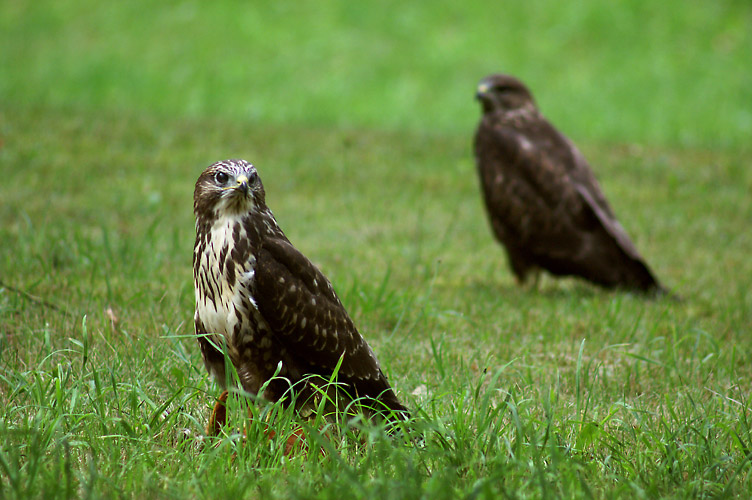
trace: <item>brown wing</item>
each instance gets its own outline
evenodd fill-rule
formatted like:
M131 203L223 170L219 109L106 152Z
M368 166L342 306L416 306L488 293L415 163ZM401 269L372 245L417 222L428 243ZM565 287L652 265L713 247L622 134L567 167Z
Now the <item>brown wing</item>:
M569 146L571 160L565 164L571 167L568 172L573 185L582 199L598 218L606 231L613 237L624 252L633 259L642 260L641 256L621 225L615 217L593 173L584 157L575 145L562 136L563 141Z
M608 236L623 254L623 258L613 257L606 263L615 266L611 270L614 277L607 280L619 286L633 287L646 291L654 291L663 293L667 291L657 280L651 271L622 226L613 213L595 177L586 160L577 147L568 139L546 121L545 126L550 129L552 134L558 137L558 141L562 144L562 150L567 150L566 157L562 159L563 164L566 169L572 185L582 201L584 209L591 212L598 220L602 229L607 236L599 239L605 245Z
M589 217L561 162L547 152L552 146L550 137L543 137L539 134L525 134L509 127L496 125L485 117L476 136L476 154L482 186L488 211L499 237L503 243L524 246L531 254L552 253L570 255L577 250L579 244L573 234L574 227L588 227L593 221Z
M257 264L254 279L254 297L260 312L274 333L289 353L306 371L327 377L331 375L342 357L338 381L353 385L358 396L377 399L395 411L406 412L405 408L399 403L379 365L374 353L357 330L326 277L303 255L286 240L274 238L265 241L257 255Z
M605 286L622 286L648 290L660 287L612 212L592 172L576 147L541 117L517 128L496 124L487 115L476 134L476 153L485 191L487 206L500 238L510 251L510 258L528 259L533 264L560 275L578 275ZM506 187L500 189L492 183L500 173L505 179Z

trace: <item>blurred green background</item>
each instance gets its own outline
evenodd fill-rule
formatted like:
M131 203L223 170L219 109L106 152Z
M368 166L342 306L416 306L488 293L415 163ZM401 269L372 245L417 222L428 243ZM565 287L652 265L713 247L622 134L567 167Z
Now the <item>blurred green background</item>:
M476 82L489 72L512 72L530 85L544 112L572 136L602 141L690 146L745 146L752 131L752 71L748 68L752 44L752 4L745 1L669 1L631 0L614 4L606 2L501 1L371 2L324 1L278 2L104 2L65 0L59 1L8 1L0 9L0 101L7 104L123 111L141 110L172 117L222 117L228 120L458 133L470 133L479 114L471 99Z

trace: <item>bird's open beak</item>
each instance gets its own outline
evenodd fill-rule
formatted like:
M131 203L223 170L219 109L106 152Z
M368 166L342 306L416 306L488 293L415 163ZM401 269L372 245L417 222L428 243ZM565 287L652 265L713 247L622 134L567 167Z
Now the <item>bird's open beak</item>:
M248 179L245 175L241 175L236 178L236 180L237 184L236 189L240 191L243 195L247 195L249 191Z

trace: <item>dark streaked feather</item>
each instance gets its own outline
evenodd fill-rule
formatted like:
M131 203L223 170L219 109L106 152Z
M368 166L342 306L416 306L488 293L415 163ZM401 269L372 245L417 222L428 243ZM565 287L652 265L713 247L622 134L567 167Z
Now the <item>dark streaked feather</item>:
M352 386L357 393L352 396L369 397L380 400L392 410L399 412L407 411L398 401L380 367L372 350L357 330L326 277L304 256L285 239L269 238L264 241L257 255L254 295L259 310L275 334L279 335L289 354L305 367L307 372L327 377L332 373L342 357L338 380Z

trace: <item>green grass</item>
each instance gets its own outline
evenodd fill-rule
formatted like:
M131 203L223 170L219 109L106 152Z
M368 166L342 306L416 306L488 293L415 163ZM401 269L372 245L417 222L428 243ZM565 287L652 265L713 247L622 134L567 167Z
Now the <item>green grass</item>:
M12 2L0 8L0 440L0 498L134 497L361 498L667 498L750 497L751 485L752 275L752 175L748 169L752 78L747 68L752 10L746 2L630 2L611 7L591 2L579 7L541 0L522 4L365 5L327 2L296 7L188 3ZM231 400L228 435L207 442L201 435L218 389L206 376L192 332L192 184L206 164L228 157L245 157L259 166L268 202L292 242L323 269L381 361L399 395L415 412L425 445L386 439L378 425L326 429L304 422L318 452L282 458L282 440L266 440L258 417L240 437L248 400ZM530 83L544 111L579 144L592 163L617 214L660 278L685 299L649 301L629 294L608 293L577 281L544 279L539 291L517 288L485 221L470 151L471 134L479 112L472 98L475 82L487 72L514 72ZM274 406L252 406L283 437L301 423L293 413Z
M476 122L477 110L471 101L477 81L491 71L515 73L529 83L549 117L576 136L619 142L670 142L687 146L747 145L752 129L752 78L746 62L752 46L752 5L745 1L699 2L632 0L617 8L603 2L587 2L575 8L565 3L542 0L515 3L438 1L429 6L394 1L351 4L341 1L239 5L227 2L171 2L158 8L142 1L111 5L89 0L8 2L0 11L0 100L115 110L139 109L168 116L215 117L243 121L372 127L463 134Z

